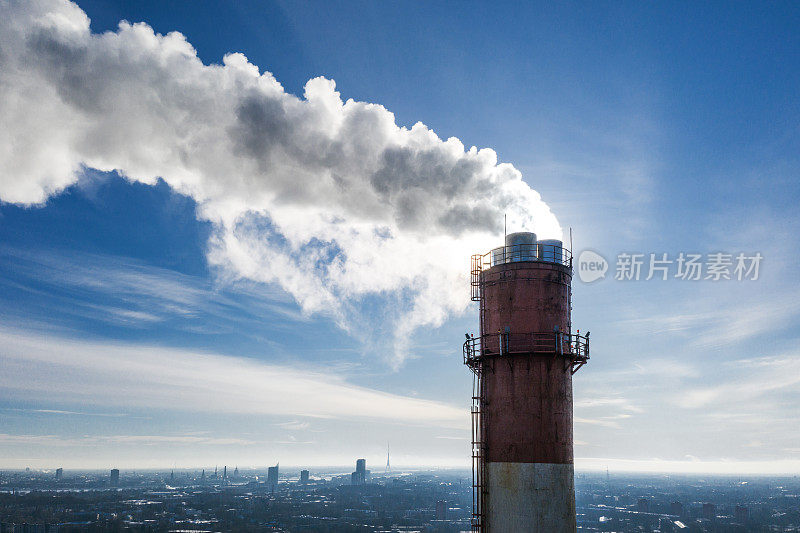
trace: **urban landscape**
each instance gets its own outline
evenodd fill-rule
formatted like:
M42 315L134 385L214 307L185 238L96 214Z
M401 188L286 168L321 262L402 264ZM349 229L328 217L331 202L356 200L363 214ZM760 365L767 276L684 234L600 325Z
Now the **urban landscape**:
M800 261L800 2L390 2L370 0L238 0L234 2L139 0L0 0L0 533L209 533L226 532L457 533L800 533Z
M275 467L256 469L222 467L194 470L148 471L78 471L50 470L4 471L0 473L0 533L32 533L104 531L210 532L219 531L420 532L469 532L472 503L472 479L470 471L448 470L408 470L371 473L360 460L351 474L338 469L303 469ZM763 532L800 532L800 477L716 477L579 472L576 477L577 530L604 532Z

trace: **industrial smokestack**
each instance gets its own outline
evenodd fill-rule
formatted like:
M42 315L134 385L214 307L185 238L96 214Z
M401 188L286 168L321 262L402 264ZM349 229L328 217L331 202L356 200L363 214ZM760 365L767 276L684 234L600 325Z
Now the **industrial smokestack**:
M571 292L572 262L570 252L563 249L560 241L537 241L532 232L507 235L505 246L472 257L472 299L480 303L480 337L468 337L464 345L464 361L476 375L473 412L473 461L474 487L473 532L576 532L573 448L572 375L589 360L588 337L571 333Z

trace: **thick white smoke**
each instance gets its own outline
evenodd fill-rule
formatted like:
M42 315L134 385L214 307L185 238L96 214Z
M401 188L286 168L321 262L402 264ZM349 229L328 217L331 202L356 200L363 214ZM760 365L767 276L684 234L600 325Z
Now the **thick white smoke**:
M511 227L531 229L546 237L561 237L556 218L511 164L498 164L494 150L466 148L456 137L443 141L420 122L409 129L397 126L393 114L380 105L341 99L333 81L318 77L307 82L302 99L287 93L269 72L262 73L240 53L225 55L222 65L204 65L181 33L155 34L148 25L122 22L116 32L91 34L88 16L76 5L63 0L0 1L0 200L20 204L37 204L75 182L84 167L118 172L130 179L152 184L158 178L199 202L198 216L213 222L216 232L209 246L208 260L225 275L281 284L307 312L327 312L353 333L371 341L385 333L393 346L392 362L397 365L407 353L406 337L418 326L440 324L448 315L466 308L469 254L496 245L505 213Z

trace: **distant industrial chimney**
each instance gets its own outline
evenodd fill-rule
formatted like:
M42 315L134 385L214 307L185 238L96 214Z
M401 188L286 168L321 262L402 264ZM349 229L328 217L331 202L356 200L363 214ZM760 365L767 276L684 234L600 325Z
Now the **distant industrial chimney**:
M572 256L557 240L537 240L535 234L524 232L507 234L505 246L472 257L471 279L473 300L479 302L480 337L468 335L463 347L465 364L475 373L473 397L473 481L474 489L472 531L484 532L576 532L573 450L572 375L589 360L588 333L583 336L572 332L571 315Z

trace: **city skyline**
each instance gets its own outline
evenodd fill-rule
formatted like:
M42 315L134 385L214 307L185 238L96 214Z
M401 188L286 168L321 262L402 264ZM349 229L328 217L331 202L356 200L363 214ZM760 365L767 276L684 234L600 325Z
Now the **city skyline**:
M267 481L263 470L243 472L237 480L203 476L196 471L165 472L139 471L121 475L119 486L109 487L109 473L71 472L59 479L37 472L0 472L0 505L5 511L0 518L0 528L24 527L56 532L77 527L111 528L122 525L130 529L166 529L178 526L194 530L214 524L218 530L238 530L244 527L268 529L276 524L288 529L341 530L359 527L366 530L412 528L454 533L469 529L472 478L468 471L444 470L405 472L389 476L378 475L366 484L352 484L351 475L330 471L303 481L302 472L283 473L275 486ZM725 532L794 530L800 515L794 503L800 488L796 477L649 475L591 473L576 475L576 505L579 528L591 531L717 531Z
M575 470L742 474L800 474L796 404L800 398L798 273L800 174L797 92L800 8L790 3L740 7L633 5L435 5L238 3L234 6L49 0L0 4L0 154L0 469L200 468L204 465L343 467L359 456L381 473L391 444L391 467L469 467L471 375L460 359L464 333L479 333L469 291L469 256L502 245L505 213L509 231L534 231L542 238L559 238L604 270L604 278L574 278L573 322L591 329L592 363L574 376ZM680 278L684 258L699 254L703 270L699 280ZM758 270L736 279L736 255L759 259ZM715 253L729 258L729 279L714 279ZM641 276L624 268L640 260Z

